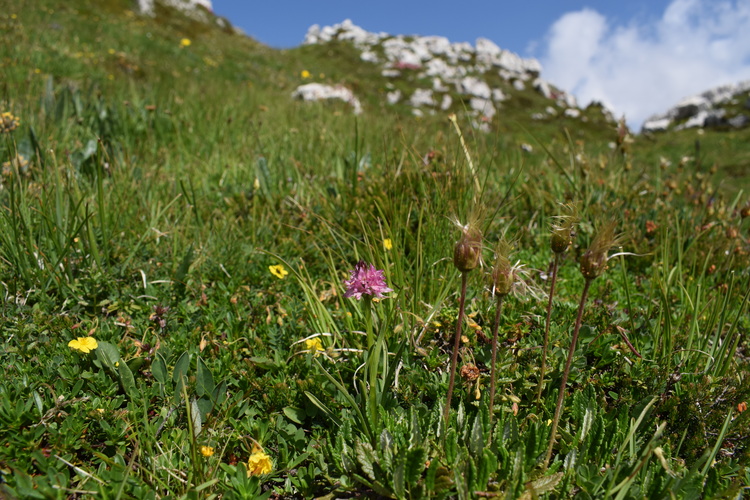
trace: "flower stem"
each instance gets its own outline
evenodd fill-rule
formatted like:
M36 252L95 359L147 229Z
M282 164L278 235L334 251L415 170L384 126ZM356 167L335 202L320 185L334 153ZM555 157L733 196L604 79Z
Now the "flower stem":
M583 313L589 289L592 279L586 279L582 293L570 347L569 350L558 395L549 444L546 455L543 468L547 470L555 442L555 438L565 395L565 391L570 369L574 355L579 332L581 325Z
M489 413L490 427L491 429L494 411L494 405L496 390L496 365L498 341L498 332L502 309L502 307L505 295L498 295L497 297L495 321L493 327L493 332L491 365L489 407Z
M449 418L451 402L455 381L455 375L459 349L465 305L468 272L462 272L462 279L460 301L454 344L451 360L449 384L444 412L444 420L447 427Z
M366 371L369 383L367 408L370 420L370 426L374 433L377 434L378 424L377 381L380 361L380 345L375 346L375 338L373 330L372 309L372 300L370 296L365 296L363 302L363 312L365 317L365 321L367 338L367 350L368 354Z
M560 257L561 254L555 253L552 270L550 290L547 308L547 312L543 344L543 348L540 372L539 384L536 402L537 406L539 405L544 385L544 377L546 369L546 360L548 349L549 334L551 318L551 313L554 294Z

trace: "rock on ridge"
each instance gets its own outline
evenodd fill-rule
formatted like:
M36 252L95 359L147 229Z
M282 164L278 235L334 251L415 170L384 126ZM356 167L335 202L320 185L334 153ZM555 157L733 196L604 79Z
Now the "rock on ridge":
M307 45L341 41L352 43L360 52L360 59L367 63L381 66L381 76L390 79L408 77L417 80L428 79L432 81L432 88L413 88L407 96L388 83L387 104L408 103L415 115L422 115L426 111L433 114L437 109L444 111L451 107L455 97L480 120L479 128L488 128L488 123L499 111L502 102L509 98L507 91L519 92L531 87L561 108L560 112L548 105L544 114L537 113L536 118L542 119L560 115L571 117L582 116L574 97L539 78L541 64L535 59L525 59L512 52L502 49L489 39L479 37L474 46L466 42L452 42L443 36L410 36L368 32L347 19L341 23L324 27L313 25L307 32L303 44ZM502 89L490 86L488 77L493 75L508 83ZM565 112L572 108L575 112Z
M727 116L727 112L723 105L732 103L741 94L750 93L750 79L738 83L719 86L696 95L685 98L664 113L651 116L643 123L642 132L652 132L666 130L674 125L676 130L694 127L707 127L726 126L738 128L750 125L750 97L746 97L744 107L748 112Z

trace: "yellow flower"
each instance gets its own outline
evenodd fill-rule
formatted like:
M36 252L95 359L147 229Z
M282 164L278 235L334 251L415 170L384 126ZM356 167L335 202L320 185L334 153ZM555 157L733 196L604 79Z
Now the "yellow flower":
M9 112L3 112L0 116L0 133L8 133L16 129L20 124L20 119Z
M383 240L383 246L385 250L390 251L393 247L392 240L389 238Z
M205 457L211 457L214 453L215 451L213 447L207 446L201 446L200 450L201 454Z
M301 77L304 79L310 78L311 77L311 73L307 70L302 70L301 73Z
M98 344L95 338L91 337L80 337L71 341L67 344L71 349L77 350L83 353L88 353L93 350L97 349Z
M182 38L180 42L180 46L183 47L187 47L191 45L191 40L187 38Z
M269 267L269 271L275 276L280 279L284 279L287 274L288 276L289 272L285 269L283 265L272 265L270 266Z
M249 478L252 475L258 475L270 473L272 470L272 462L270 457L259 447L255 445L252 453L248 460L247 467L247 474Z
M318 337L313 338L305 340L305 345L308 350L314 352L321 351L325 350L323 348L321 339Z

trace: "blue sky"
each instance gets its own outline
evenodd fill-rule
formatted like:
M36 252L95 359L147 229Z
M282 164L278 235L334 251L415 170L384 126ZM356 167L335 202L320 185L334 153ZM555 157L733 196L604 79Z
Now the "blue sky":
M497 0L430 1L388 0L324 0L318 1L284 0L251 1L239 0L213 0L214 11L245 31L250 36L272 47L287 48L299 45L311 24L332 25L348 19L368 31L395 34L441 35L454 42L471 41L483 37L524 57L535 57L541 61L545 79L577 96L582 106L593 100L604 101L618 116L625 115L631 125L637 127L651 114L664 111L680 99L718 85L750 79L750 0L558 0L505 1Z

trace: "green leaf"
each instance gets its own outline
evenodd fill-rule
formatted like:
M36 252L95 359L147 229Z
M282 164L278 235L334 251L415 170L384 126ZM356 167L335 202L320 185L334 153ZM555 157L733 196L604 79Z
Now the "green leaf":
M398 498L405 498L405 465L403 460L398 460L395 468L393 472L393 488L394 492Z
M470 448L472 453L475 457L480 455L484 448L485 442L484 437L483 426L481 420L481 415L477 414L472 427L470 444Z
M189 368L190 362L190 355L186 350L180 357L176 363L174 368L173 375L173 381L178 382L182 378L186 377Z
M211 394L215 387L214 379L210 371L203 360L198 356L197 363L196 392L199 397L203 397L204 395Z
M283 409L284 414L292 421L298 424L302 424L306 414L303 409L298 408L289 406Z
M151 372L157 382L161 384L165 384L167 379L167 370L166 363L163 357L160 353L156 353L152 362L151 367Z
M371 445L366 442L357 441L355 445L355 454L362 469L372 481L376 479L373 465L376 461L375 455Z
M116 371L116 364L120 359L119 349L114 345L104 341L100 342L98 342L98 346L95 352L98 360L102 363L103 366L113 371Z
M425 468L425 464L427 459L427 453L425 449L421 447L417 447L409 450L407 452L405 460L405 482L412 488L416 485L422 474Z
M118 372L121 384L123 389L130 398L133 399L137 398L138 394L133 374L129 367L127 363L123 362L119 362L118 367Z
M201 433L203 420L202 420L200 408L197 402L194 398L191 402L190 407L191 416L193 428L193 435L196 437Z
M564 476L564 472L560 472L547 476L542 477L531 482L528 486L528 488L532 489L535 494L538 495L549 492L554 490L554 489Z
M214 406L218 406L226 400L227 386L227 381L223 381L215 386L211 394L211 398L214 404Z

